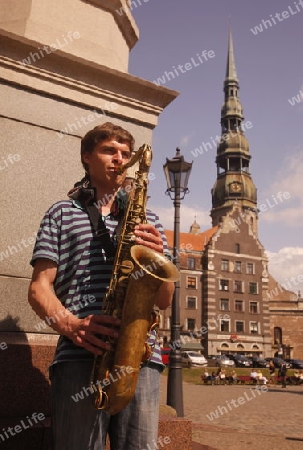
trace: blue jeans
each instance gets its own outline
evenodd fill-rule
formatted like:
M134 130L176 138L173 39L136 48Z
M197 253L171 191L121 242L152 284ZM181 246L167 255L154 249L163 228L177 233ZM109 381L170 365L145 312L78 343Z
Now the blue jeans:
M128 406L118 414L111 416L106 412L95 410L93 404L93 395L88 387L93 363L89 362L72 361L74 362L61 362L51 367L52 429L52 450L104 450L107 433L110 438L111 450L143 450L147 448L153 448L153 441L157 442L158 432L159 394L160 370L154 367L143 367L140 371L135 394Z

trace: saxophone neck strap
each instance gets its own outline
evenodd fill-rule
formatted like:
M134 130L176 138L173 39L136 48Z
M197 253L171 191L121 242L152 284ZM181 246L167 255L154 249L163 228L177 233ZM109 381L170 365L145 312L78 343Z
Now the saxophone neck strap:
M103 248L107 258L114 258L116 251L116 246L111 238L110 233L106 226L95 202L94 202L96 193L94 188L82 185L71 190L68 195L71 199L79 201L88 214L95 234L99 239ZM118 225L117 230L121 226L121 222L126 210L128 201L128 196L126 192L123 188L120 188L115 198L113 206L113 214L118 220Z
M96 236L98 237L101 242L101 244L107 258L112 258L115 256L116 250L115 246L111 238L110 233L106 226L101 214L95 204L90 202L86 202L81 199L79 199L82 204L85 208L88 214L93 228Z

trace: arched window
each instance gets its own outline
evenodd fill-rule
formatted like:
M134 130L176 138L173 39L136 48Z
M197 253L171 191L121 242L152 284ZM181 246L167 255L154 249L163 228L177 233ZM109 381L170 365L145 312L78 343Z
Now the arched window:
M274 344L280 344L281 346L282 342L282 331L281 327L274 327Z
M221 345L222 349L224 347L225 348L229 348L229 345L226 343L222 343Z

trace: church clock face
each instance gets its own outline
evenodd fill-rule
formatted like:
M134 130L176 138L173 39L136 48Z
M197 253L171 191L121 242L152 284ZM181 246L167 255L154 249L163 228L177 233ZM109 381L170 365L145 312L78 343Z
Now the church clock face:
M233 183L230 184L230 191L233 193L239 193L241 190L241 185L238 183L233 182Z

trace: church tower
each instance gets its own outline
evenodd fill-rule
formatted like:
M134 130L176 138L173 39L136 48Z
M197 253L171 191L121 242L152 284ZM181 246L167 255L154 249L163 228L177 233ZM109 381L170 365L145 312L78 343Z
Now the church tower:
M238 97L239 87L235 63L232 35L230 30L229 35L227 65L226 76L224 83L224 92L225 96L223 105L221 109L221 137L217 149L216 166L217 164L217 179L212 190L212 207L211 214L213 227L220 224L221 218L227 214L232 208L235 203L242 208L242 216L251 226L254 232L257 236L257 191L250 174L249 169L249 164L251 157L249 151L249 145L245 136L242 123L244 119L242 106Z

